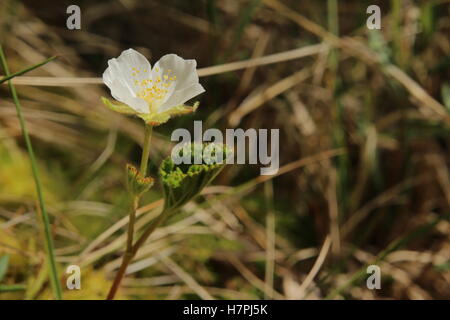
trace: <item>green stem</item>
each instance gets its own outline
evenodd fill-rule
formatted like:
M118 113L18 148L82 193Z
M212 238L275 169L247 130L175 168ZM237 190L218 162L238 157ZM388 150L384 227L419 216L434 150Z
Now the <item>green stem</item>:
M49 274L55 299L60 300L62 299L62 293L57 271L54 250L53 240L51 236L50 223L49 217L45 207L40 178L32 145L26 125L16 90L11 81L8 81L9 88L11 92L13 100L15 104L17 113L31 163L31 167L36 189L37 194L44 227L45 243L47 258L49 262ZM9 76L10 74L2 46L0 44L0 57L1 63L6 75Z
M152 135L152 131L153 127L147 124L145 124L145 132L143 148L140 166L140 173L142 177L145 177L146 175L147 168L149 156L150 148L150 144Z
M169 216L172 211L173 210L167 209L165 209L147 228L145 231L136 242L132 249L132 252L133 256L136 254L139 249L146 241L149 237L160 224Z
M128 231L127 240L127 245L126 252L131 252L133 244L134 226L136 217L136 213L139 203L139 196L133 196L132 199L132 208L130 212L129 219Z
M129 264L132 260L136 254L139 249L153 232L165 219L169 214L171 210L167 210L162 212L155 220L153 220L146 230L140 237L130 252L126 252L123 258L122 263L117 273L112 286L107 296L107 300L113 300L122 280L125 275L126 270Z
M133 244L134 230L135 221L136 215L136 211L139 205L140 195L133 195L132 202L132 207L130 212L129 219L127 238L127 245L125 253L122 260L122 263L117 273L109 292L107 296L107 300L113 300L123 278L125 274L127 267L132 260L137 250L134 250ZM142 155L141 159L140 168L140 174L143 178L146 176L149 157L151 139L152 135L152 131L153 127L149 125L145 124L145 132ZM159 218L155 219L158 220Z

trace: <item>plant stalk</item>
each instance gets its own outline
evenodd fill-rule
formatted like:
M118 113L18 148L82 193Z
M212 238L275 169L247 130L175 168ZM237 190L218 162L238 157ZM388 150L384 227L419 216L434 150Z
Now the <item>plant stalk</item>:
M125 275L127 267L132 260L136 253L138 248L133 249L134 228L136 217L136 212L139 205L140 195L133 195L132 200L131 210L129 216L129 220L127 236L127 245L125 253L122 260L122 263L118 271L108 294L107 300L113 300L116 294L122 280ZM145 131L142 155L141 157L140 170L139 174L143 177L146 176L149 157L151 140L153 128L152 126L145 124ZM157 218L155 221L159 219Z
M52 288L55 299L60 300L62 299L62 291L58 276L55 258L53 241L50 228L50 220L46 210L42 190L42 185L33 148L22 112L21 105L16 91L14 86L10 80L8 80L8 84L16 109L17 114L26 145L31 164L32 172L39 203L44 228L45 244L47 258L49 262L49 275ZM0 61L4 70L6 77L10 76L9 70L3 50L2 46L0 44Z
M133 244L134 227L136 216L136 212L138 207L139 201L139 196L133 196L132 199L132 206L129 217L128 233L127 238L127 244L126 253L131 252Z
M153 127L147 124L145 124L145 132L143 148L141 159L140 168L140 176L145 177L146 175L148 162L150 149L150 144L152 135Z
M149 226L144 233L143 233L129 252L127 251L124 256L120 267L117 273L112 286L107 296L107 300L113 300L118 289L125 275L126 270L129 264L132 260L141 246L143 245L148 238L154 231L165 219L169 214L171 210L167 210L162 212Z

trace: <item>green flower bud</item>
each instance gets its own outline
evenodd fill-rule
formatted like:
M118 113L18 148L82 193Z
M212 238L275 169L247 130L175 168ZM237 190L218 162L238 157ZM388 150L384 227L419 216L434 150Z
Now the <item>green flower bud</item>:
M128 163L126 167L127 175L127 186L130 193L134 195L139 196L146 192L147 191L152 187L154 183L154 179L150 177L142 177L137 169L133 166L129 164Z
M184 163L176 164L171 157L165 159L162 163L159 170L165 195L165 208L171 210L177 209L199 194L205 186L207 186L219 173L224 168L226 158L231 154L231 150L225 145L212 143L211 144L189 143L184 146L178 151L180 158L185 159Z

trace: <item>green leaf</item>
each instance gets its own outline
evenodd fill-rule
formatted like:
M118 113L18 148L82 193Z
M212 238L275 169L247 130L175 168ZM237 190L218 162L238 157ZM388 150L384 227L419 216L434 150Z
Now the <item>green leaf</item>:
M0 282L2 281L6 274L8 268L9 260L9 256L7 255L5 255L0 257Z

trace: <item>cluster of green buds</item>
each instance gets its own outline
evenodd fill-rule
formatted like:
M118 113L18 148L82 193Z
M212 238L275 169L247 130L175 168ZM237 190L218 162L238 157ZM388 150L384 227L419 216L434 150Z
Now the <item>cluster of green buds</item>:
M219 173L223 168L226 162L226 159L232 155L231 149L227 146L223 144L211 143L207 144L199 143L187 143L181 148L174 150L171 157L166 158L160 165L159 172L164 192L165 200L165 210L174 210L179 208L199 194ZM130 193L136 196L140 196L151 188L154 183L154 179L150 177L143 177L134 166L127 164L126 168L127 174L127 186Z
M219 173L223 168L228 157L232 154L231 149L225 145L212 143L208 144L196 143L188 143L174 153L163 161L160 167L159 171L165 195L165 210L174 210L179 208L199 194L205 186L207 186Z

